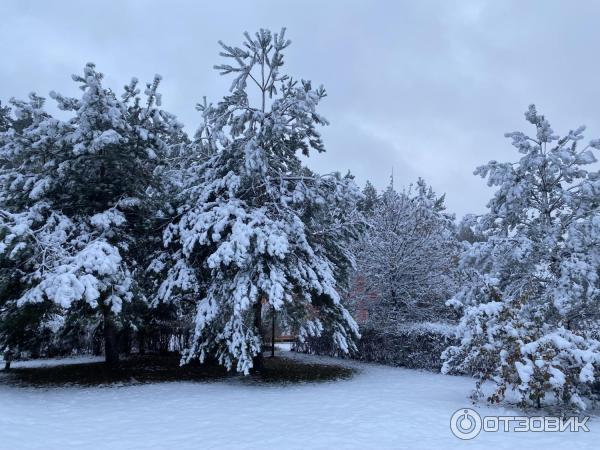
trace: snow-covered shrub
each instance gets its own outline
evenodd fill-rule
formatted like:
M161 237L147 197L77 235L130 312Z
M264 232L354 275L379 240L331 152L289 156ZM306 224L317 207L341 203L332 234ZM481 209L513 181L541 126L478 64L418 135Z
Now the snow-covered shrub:
M410 368L439 371L442 366L442 360L441 355L448 346L458 343L454 338L455 324L428 322L426 323L413 323L408 325L385 329L368 328L360 327L361 337L356 344L356 350L350 353L350 357L354 359ZM308 338L303 342L297 342L294 347L296 351L313 354L332 356L342 356L326 336Z
M427 323L414 323L394 328L380 330L371 328L361 329L361 339L358 345L358 358L367 361L379 362L384 364L436 371L440 370L442 363L441 355L448 346L454 343L454 325L449 323L425 322Z

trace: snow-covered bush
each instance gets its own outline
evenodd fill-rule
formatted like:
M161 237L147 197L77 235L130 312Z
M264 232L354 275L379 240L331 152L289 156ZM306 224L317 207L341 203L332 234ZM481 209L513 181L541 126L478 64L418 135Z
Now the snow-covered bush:
M442 354L449 345L456 344L455 333L455 325L450 323L422 322L396 326L384 329L378 329L370 327L360 327L361 337L356 344L357 349L348 356L358 360L381 363L388 365L435 371L439 371L442 366ZM327 336L307 338L305 342L295 344L295 350L306 353L331 356L342 356L338 350L332 346L331 341Z
M536 136L532 138L520 132L506 134L522 156L516 163L491 162L477 169L476 174L487 177L489 186L497 186L497 191L488 205L490 211L477 219L476 228L481 238L468 245L460 260L464 278L461 291L449 302L464 312L457 332L461 343L446 350L443 372L472 372L479 380L475 396L481 395L483 386L491 382L496 388L487 400L497 402L505 398L507 392L515 393L521 405L539 405L553 403L581 408L597 397L592 388L598 379L600 364L600 343L596 340L600 314L600 295L598 275L600 264L600 175L584 168L595 161L593 150L600 148L600 141L594 140L586 146L580 145L584 127L571 131L564 137L556 137L547 120L531 106L524 116L536 129Z

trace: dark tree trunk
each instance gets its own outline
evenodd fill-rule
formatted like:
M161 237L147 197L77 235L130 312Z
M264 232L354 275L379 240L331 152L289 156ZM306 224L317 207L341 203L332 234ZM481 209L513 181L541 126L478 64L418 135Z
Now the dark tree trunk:
M5 371L9 371L11 366L11 364L13 357L13 353L12 349L7 348L7 350L5 350L4 357L5 361L5 365L4 369Z
M260 341L260 349L257 355L254 356L253 361L253 372L256 373L262 371L263 367L262 341L262 304L259 300L254 306L254 325L256 332L259 337Z
M104 338L103 335L103 322L97 326L93 333L92 340L92 352L94 356L102 356L102 346Z
M272 308L272 328L271 333L272 331L271 342L271 357L274 358L275 356L275 326L276 314L274 306Z
M143 329L139 331L138 336L138 351L139 355L145 355L146 346L145 345L146 336L145 329L144 331Z
M159 346L160 346L159 350L159 354L164 356L169 354L169 347L170 335L169 331L165 327L161 327L159 330Z
M112 311L108 310L104 312L103 328L104 334L105 362L109 365L113 365L118 364L119 358L118 335L113 316Z
M131 327L127 325L120 334L120 340L119 338L122 353L128 356L131 354L132 344L132 334Z

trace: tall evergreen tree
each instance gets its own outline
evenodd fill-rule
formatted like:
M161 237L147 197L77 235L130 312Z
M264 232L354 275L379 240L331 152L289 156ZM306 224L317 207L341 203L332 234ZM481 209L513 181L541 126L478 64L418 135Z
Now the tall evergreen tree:
M316 112L318 104L326 96L323 88L314 89L309 81L295 81L282 73L283 52L291 43L280 33L261 30L253 36L246 33L243 49L222 44L222 55L233 63L215 66L222 74L234 74L230 94L216 105L201 106L204 121L198 136L206 162L199 162L192 167L193 175L181 193L183 202L178 219L165 233L165 243L171 248L173 261L168 275L159 292L162 301L168 301L174 292L197 291L195 334L183 360L213 355L225 366L245 373L261 368L261 319L265 307L274 308L282 321L299 332L300 337L318 334L328 327L336 344L344 351L350 350L357 332L356 324L340 302L340 284L336 279L352 261L346 244L356 232L359 223L352 217L359 194L350 178L334 174L320 177L302 165L299 153L308 156L311 149L321 153L326 149L316 128L328 122Z
M51 92L61 109L73 112L73 117L65 122L54 118L43 109L44 100L32 94L29 102L13 102L16 118L25 124L21 131L12 128L1 150L3 165L0 175L2 257L14 264L9 276L13 282L2 322L8 322L27 308L45 311L44 321L51 322L53 331L60 331L63 325L78 319L102 320L107 362L118 360L117 327L122 321L123 304L139 296L135 281L138 270L136 247L151 215L149 195L157 185L156 176L166 150L165 136L181 128L171 115L159 109L158 78L147 86L145 103L140 99L136 80L126 87L121 99L102 85L102 75L89 63L81 76L73 76L83 91L82 99L68 98Z
M491 162L478 168L475 173L488 178L488 185L498 187L488 205L489 211L479 218L477 232L484 237L470 244L459 262L467 280L452 302L464 312L459 328L460 345L447 349L444 371L473 372L479 379L475 395L480 396L482 383L491 382L497 388L487 400L500 402L510 390L516 391L522 405L538 405L557 402L562 405L584 408L587 400L595 399L593 383L598 379L600 364L600 343L597 339L600 322L600 292L598 279L600 263L600 175L585 168L596 161L593 151L600 148L600 140L593 140L586 146L581 145L584 127L571 131L564 137L556 136L549 123L532 105L524 115L535 128L535 137L519 132L507 133L522 157L514 163Z

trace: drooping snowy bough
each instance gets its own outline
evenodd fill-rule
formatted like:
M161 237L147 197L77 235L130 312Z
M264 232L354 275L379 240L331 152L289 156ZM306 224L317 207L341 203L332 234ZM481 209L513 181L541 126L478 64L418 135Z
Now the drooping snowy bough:
M323 88L314 89L309 81L297 82L282 74L283 51L290 43L283 34L260 30L255 36L245 35L244 49L221 44L223 56L233 61L233 65L215 66L224 74L234 74L230 94L217 104L199 105L204 120L196 136L197 155L205 155L191 162L182 179L186 181L180 195L179 214L163 235L170 256L158 265L169 273L160 287L157 300L167 302L191 297L176 293L191 293L196 304L195 333L183 360L215 356L221 364L244 373L261 367L261 316L267 306L276 311L282 323L299 333L300 337L319 334L328 326L337 345L346 352L353 347L353 340L358 334L355 322L340 301L340 291L352 261L347 242L356 237L361 222L355 206L360 194L350 178L335 174L320 176L303 166L300 154L308 156L311 149L322 153L325 148L316 127L328 123L317 112L317 105L326 96Z

